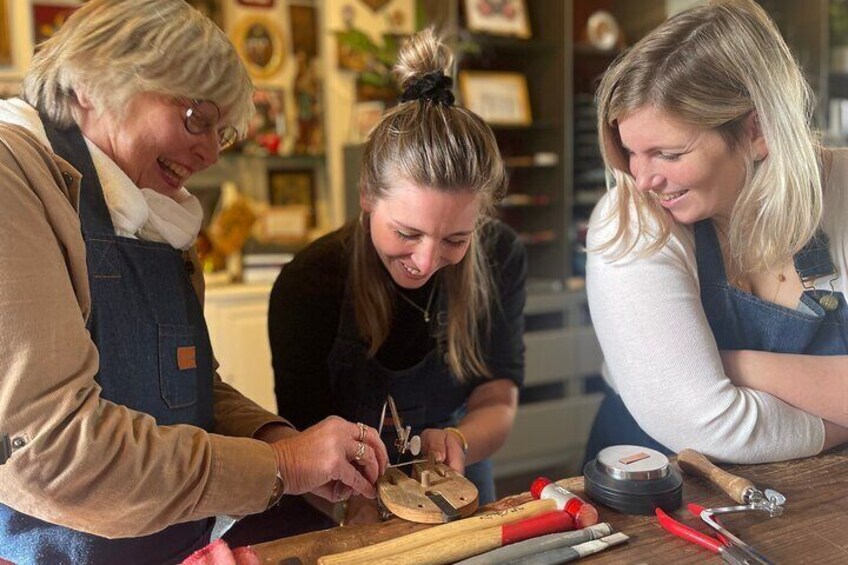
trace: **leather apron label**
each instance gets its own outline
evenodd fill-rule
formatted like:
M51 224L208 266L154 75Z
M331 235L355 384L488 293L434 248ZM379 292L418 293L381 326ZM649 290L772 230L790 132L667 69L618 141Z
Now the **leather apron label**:
M194 345L189 347L177 347L177 363L179 370L195 369L197 367L196 356L196 349Z

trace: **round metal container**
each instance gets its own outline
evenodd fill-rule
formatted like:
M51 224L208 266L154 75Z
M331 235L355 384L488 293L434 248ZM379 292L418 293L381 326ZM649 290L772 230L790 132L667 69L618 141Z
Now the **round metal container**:
M584 468L585 490L587 496L599 503L626 514L653 515L655 508L659 507L667 511L674 511L682 505L682 478L677 470L669 464L668 458L657 450L631 445L620 445L606 448L599 452L595 459L587 463Z

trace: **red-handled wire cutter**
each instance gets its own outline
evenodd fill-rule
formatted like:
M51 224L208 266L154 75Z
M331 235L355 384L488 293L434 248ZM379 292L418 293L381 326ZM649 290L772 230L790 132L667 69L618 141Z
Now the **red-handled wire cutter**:
M657 508L655 513L661 526L671 533L685 540L703 547L720 556L724 562L734 565L753 565L761 563L757 556L750 553L744 548L737 546L720 534L715 537L702 533L675 520L661 509ZM687 504L689 511L694 515L699 517L704 508L695 504Z

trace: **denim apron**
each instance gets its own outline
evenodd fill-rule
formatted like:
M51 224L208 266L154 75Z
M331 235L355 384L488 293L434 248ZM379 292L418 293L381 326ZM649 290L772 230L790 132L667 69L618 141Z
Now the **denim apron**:
M386 368L374 357L368 358L366 348L359 335L349 283L345 290L337 335L328 359L330 385L338 415L348 420L379 428L383 406L389 394L395 401L402 424L412 428L412 434L420 434L425 429L455 426L464 414L467 400L474 387L462 384L453 376L443 358L444 347L437 347L416 364L408 368L394 371ZM495 501L492 463L488 459L466 467L465 476L478 487L480 505ZM437 312L430 323L435 337L446 335L447 317L447 304L439 292ZM383 426L382 438L387 447L391 464L399 461L395 447L396 433L393 426Z
M80 219L86 247L92 307L87 326L100 354L100 367L95 379L102 388L101 398L153 416L159 425L189 424L211 430L213 422L212 403L213 374L211 348L201 306L190 281L191 263L168 244L144 241L116 236L93 163L79 129L60 130L42 116L54 152L73 165L83 175L80 196ZM58 564L177 563L209 542L213 518L174 525L158 533L138 538L106 539L45 522L0 505L0 556L17 564Z
M841 292L815 290L812 286L814 279L837 276L830 256L828 237L821 230L794 258L794 263L805 289L797 309L788 308L763 300L728 283L719 243L712 221L706 220L694 224L696 255L702 305L719 349L726 350L746 350L815 355L848 355L848 308ZM584 462L592 459L604 447L617 444L633 444L653 448L667 454L672 452L652 438L640 428L618 395L608 388L591 431ZM826 297L825 302L835 299L835 309L825 310L820 301Z

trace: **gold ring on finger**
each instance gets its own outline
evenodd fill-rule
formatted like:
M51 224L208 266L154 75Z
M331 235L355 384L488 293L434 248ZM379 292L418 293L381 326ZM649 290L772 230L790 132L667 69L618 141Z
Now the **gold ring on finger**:
M359 428L359 435L358 439L359 443L364 441L367 434L367 429L366 425L360 422L357 424Z
M365 453L366 448L365 444L361 442L357 442L358 444L358 448L354 458L355 461L360 461L363 457Z

